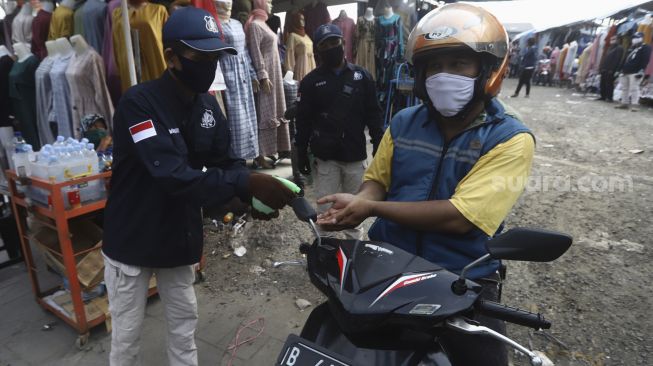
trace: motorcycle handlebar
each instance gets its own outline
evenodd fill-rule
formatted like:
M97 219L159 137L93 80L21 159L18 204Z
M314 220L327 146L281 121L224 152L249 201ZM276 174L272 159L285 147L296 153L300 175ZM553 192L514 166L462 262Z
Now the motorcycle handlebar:
M475 308L479 313L484 315L516 324L532 328L537 330L542 329L548 329L551 327L551 323L545 319L543 315L529 312L527 311L486 300L480 300L475 306Z

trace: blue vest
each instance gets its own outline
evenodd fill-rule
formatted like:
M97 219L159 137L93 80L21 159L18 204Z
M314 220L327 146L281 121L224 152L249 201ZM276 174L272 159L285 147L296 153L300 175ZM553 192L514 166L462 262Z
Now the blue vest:
M423 105L407 108L399 112L392 120L390 128L394 146L391 170L391 182L386 201L405 201L447 200L452 197L458 184L474 166L478 159L499 144L508 140L519 133L530 132L521 122L506 114L503 106L494 98L487 107L484 121L477 123L455 137L447 144L436 123L430 119L427 107ZM432 232L419 232L382 218L378 218L369 231L370 239L390 243L407 251L419 255L455 273L460 273L463 267L487 253L485 244L489 238L482 230L475 228L464 235ZM481 278L495 272L499 267L501 262L494 260L483 263L469 272L469 279Z

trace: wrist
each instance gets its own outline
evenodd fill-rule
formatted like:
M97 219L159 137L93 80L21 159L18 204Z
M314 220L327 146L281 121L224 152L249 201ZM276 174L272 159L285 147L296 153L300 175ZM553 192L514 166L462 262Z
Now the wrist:
M375 201L364 198L366 202L367 208L367 217L378 217L379 215L379 205L382 203L378 201Z

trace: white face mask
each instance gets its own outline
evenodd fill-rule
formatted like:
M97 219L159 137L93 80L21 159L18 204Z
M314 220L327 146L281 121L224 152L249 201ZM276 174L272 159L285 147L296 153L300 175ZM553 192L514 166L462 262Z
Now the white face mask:
M447 118L455 115L461 111L469 102L472 98L474 94L474 89L476 78L471 78L459 75L444 73L438 73L427 78L425 84L427 93L433 105L438 112Z
M633 38L632 40L632 44L634 45L638 45L641 44L643 39L641 38Z

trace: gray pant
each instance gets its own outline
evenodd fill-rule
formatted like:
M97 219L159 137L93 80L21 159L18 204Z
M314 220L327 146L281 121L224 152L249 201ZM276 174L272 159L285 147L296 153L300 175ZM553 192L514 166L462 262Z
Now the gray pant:
M342 162L330 160L322 160L316 158L314 164L313 171L313 175L316 199L335 193L348 193L355 194L362 183L364 173L368 165L366 160L354 162ZM342 231L348 239L362 239L363 233L361 226L356 228ZM323 213L330 207L330 203L323 205L318 205L317 209L318 213ZM320 234L324 236L333 236L335 234L321 231Z
M112 334L110 358L110 366L128 366L140 364L139 359L140 339L150 278L155 274L159 294L164 306L167 325L167 353L170 365L198 365L197 350L194 338L198 317L196 296L193 288L194 276L193 267L189 265L172 268L150 268L127 265L105 257L105 278L109 299L109 308L112 319Z

